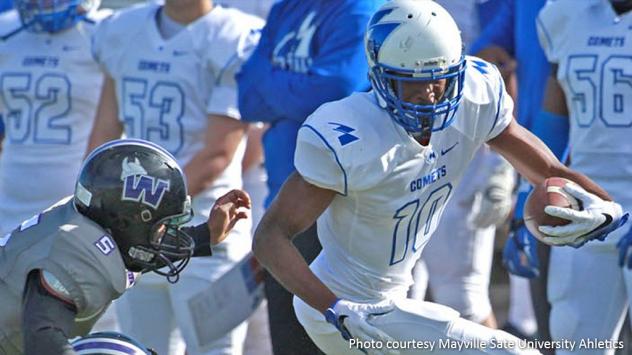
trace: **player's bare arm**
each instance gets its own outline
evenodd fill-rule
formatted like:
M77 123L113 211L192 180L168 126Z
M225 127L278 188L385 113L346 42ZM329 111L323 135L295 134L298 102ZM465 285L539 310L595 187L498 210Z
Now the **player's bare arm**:
M505 130L496 137L488 142L489 146L502 155L513 165L516 170L532 184L541 184L546 178L556 176L566 178L577 183L586 190L596 195L605 200L610 201L611 199L607 192L585 175L570 169L563 165L543 142L530 132L513 120Z
M335 191L317 187L305 181L301 175L295 172L287 180L276 198L263 217L255 233L253 244L253 251L258 259L287 290L301 298L312 307L323 313L336 299L336 295L315 276L304 259L292 243L293 238L313 224L320 215L330 204L336 195Z
M238 120L229 117L217 115L209 115L208 119L209 123L206 132L205 146L193 156L183 169L186 176L190 194L193 196L212 185L215 180L226 168L230 163L247 129L247 124Z
M121 123L118 119L118 105L116 99L115 84L113 80L109 75L105 75L105 78L97 111L94 125L91 132L85 157L97 147L104 143L114 139L120 138L123 132L123 127Z
M537 230L552 238L547 244L580 246L595 238L602 240L611 232L627 222L628 214L623 212L621 206L613 201L606 191L585 175L570 169L560 163L551 151L536 137L513 120L503 132L488 142L490 146L501 154L525 177L534 185L541 184L546 178L558 176L572 181L577 184L567 184L563 187L565 191L581 201L582 208L578 210L557 206L547 205L544 210L546 214L572 221L568 225L558 226L540 225Z

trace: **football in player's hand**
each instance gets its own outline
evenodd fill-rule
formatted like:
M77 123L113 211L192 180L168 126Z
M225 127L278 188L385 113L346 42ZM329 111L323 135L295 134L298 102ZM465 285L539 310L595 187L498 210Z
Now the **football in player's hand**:
M577 210L581 210L580 202L574 197L565 191L562 187L567 183L573 183L565 178L556 177L552 177L547 179L541 184L535 186L527 198L524 208L524 222L529 231L537 238L541 240L544 234L538 230L538 226L546 225L551 226L562 226L571 222L565 219L552 216L545 213L544 208L548 205L570 208Z

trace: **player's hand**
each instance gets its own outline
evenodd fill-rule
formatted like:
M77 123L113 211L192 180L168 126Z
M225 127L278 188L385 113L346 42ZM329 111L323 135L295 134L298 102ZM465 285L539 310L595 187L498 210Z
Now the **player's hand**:
M608 234L623 225L628 220L628 213L624 214L621 207L618 203L611 201L606 201L593 194L588 192L579 185L575 183L567 183L563 188L567 192L579 200L583 208L580 210L555 206L546 206L544 212L550 215L568 220L572 222L563 226L539 226L538 229L545 234L544 241L552 245L569 245L577 248L589 241L595 239L604 240Z
M494 225L498 225L504 222L508 217L512 207L512 192L515 182L515 178L513 170L508 163L503 162L496 167L487 184L483 190L476 193L470 214L468 217L468 223L475 228L485 228Z
M251 201L249 195L242 190L234 189L217 199L211 210L210 215L207 222L211 238L211 244L214 245L223 241L234 226L239 220L247 218L247 213L242 208L250 209L251 205Z
M332 324L340 331L343 338L348 341L353 338L357 339L363 342L380 341L384 346L380 349L359 349L368 354L398 354L399 351L392 349L388 349L386 345L388 341L394 341L394 339L384 332L368 323L369 317L373 315L379 315L387 313L394 309L394 305L391 301L386 301L375 304L366 304L353 302L339 299L327 310L326 318L328 322Z
M527 278L533 278L538 277L540 272L539 267L539 259L537 253L537 240L531 234L522 222L520 225L512 228L508 239L504 247L502 260L504 265L511 274Z

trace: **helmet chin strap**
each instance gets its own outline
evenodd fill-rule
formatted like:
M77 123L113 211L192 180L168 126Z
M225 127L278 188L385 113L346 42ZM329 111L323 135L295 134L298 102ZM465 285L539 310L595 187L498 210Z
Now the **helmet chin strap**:
M432 122L429 117L425 117L421 119L421 124L422 128L421 132L410 132L409 134L419 143L423 146L427 146L429 145L432 133Z
M29 22L25 24L22 24L21 26L14 30L6 34L0 36L0 40L5 41L9 39L19 33L35 24L36 20L34 19ZM85 22L91 24L96 24L95 20L90 19L85 15L83 16L82 16L78 22L73 25L75 26L81 22ZM58 33L56 32L52 32L51 34ZM60 30L59 32L60 32L64 30Z
M1 36L0 35L0 40L5 41L17 34L21 32L34 24L35 20L32 20L31 22L24 24L23 24L18 28L8 33Z

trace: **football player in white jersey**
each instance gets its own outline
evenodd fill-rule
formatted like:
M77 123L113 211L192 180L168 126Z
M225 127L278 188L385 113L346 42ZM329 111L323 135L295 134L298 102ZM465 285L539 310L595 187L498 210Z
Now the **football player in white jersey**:
M477 58L463 56L459 30L450 15L434 1L394 0L383 5L373 16L368 26L365 42L373 92L354 94L344 99L321 106L305 123L299 132L295 160L297 171L289 178L257 228L253 248L258 258L283 285L296 295L294 305L299 320L315 343L326 353L343 354L374 353L421 353L429 351L446 354L518 353L525 352L517 338L461 318L457 312L445 306L406 299L406 292L412 281L411 270L436 227L444 208L473 154L485 142L501 154L524 176L536 185L551 175L566 177L578 183L564 187L583 200L585 209L565 227L540 227L558 241L577 246L615 230L625 218L620 206L610 200L606 192L585 176L563 166L543 144L512 118L513 103L506 93L500 73L495 67ZM291 238L316 220L323 251L309 267L291 243ZM549 206L549 213L570 215L571 210Z
M51 2L35 0L17 0L14 5L17 9L0 14L0 34L5 37L0 43L0 115L4 121L5 135L0 163L0 234L4 234L26 219L72 193L76 175L80 167L95 113L103 77L90 52L90 38L97 21L111 13L106 10L96 10L100 2L91 0L60 0Z
M553 67L547 85L543 110L549 120L569 120L570 167L585 174L601 185L626 209L632 208L632 193L629 188L632 165L632 86L632 34L632 1L591 0L579 2L568 0L549 1L538 15L538 30L540 42L548 59ZM616 341L632 296L632 275L628 269L621 269L618 264L617 242L622 239L621 251L625 257L631 235L628 225L612 235L603 243L591 243L580 249L552 248L548 279L548 297L551 304L550 329L552 338L580 341L595 338L604 342L605 346L589 346L581 353L600 354L611 354L624 344ZM559 355L570 351L558 351Z
M206 219L214 199L230 189L241 187L241 163L246 125L240 121L234 75L250 49L256 45L262 20L233 9L222 8L207 0L168 0L163 4L145 4L120 12L102 23L94 36L93 49L95 57L107 74L95 125L90 140L90 147L121 136L147 139L162 146L172 153L184 170L193 199L194 221ZM203 291L249 253L250 223L242 223L231 232L236 236L214 250L214 258L195 260L183 275L179 283L171 286L158 278L145 278L136 289L117 304L122 330L163 354L168 354L170 335L177 325L184 338L189 354L240 353L246 327L244 323L219 339L207 330L218 326L225 319L217 319L192 311L190 300ZM131 317L126 310L133 309L137 311L140 307L146 310ZM157 308L166 310L158 315L152 311Z
M460 312L462 317L493 328L497 327L489 296L489 285L492 266L496 225L505 221L510 211L512 203L512 191L515 180L512 167L486 146L482 146L474 155L464 175L469 184L461 184L454 192L456 198L446 205L444 216L426 250L413 271L414 282L410 294L412 298L424 300L426 288L430 288L434 301L451 307ZM437 0L453 17L458 26L462 31L464 46L466 51L478 35L482 26L478 13L479 0L454 1L450 0ZM451 256L457 262L449 263L444 261Z

